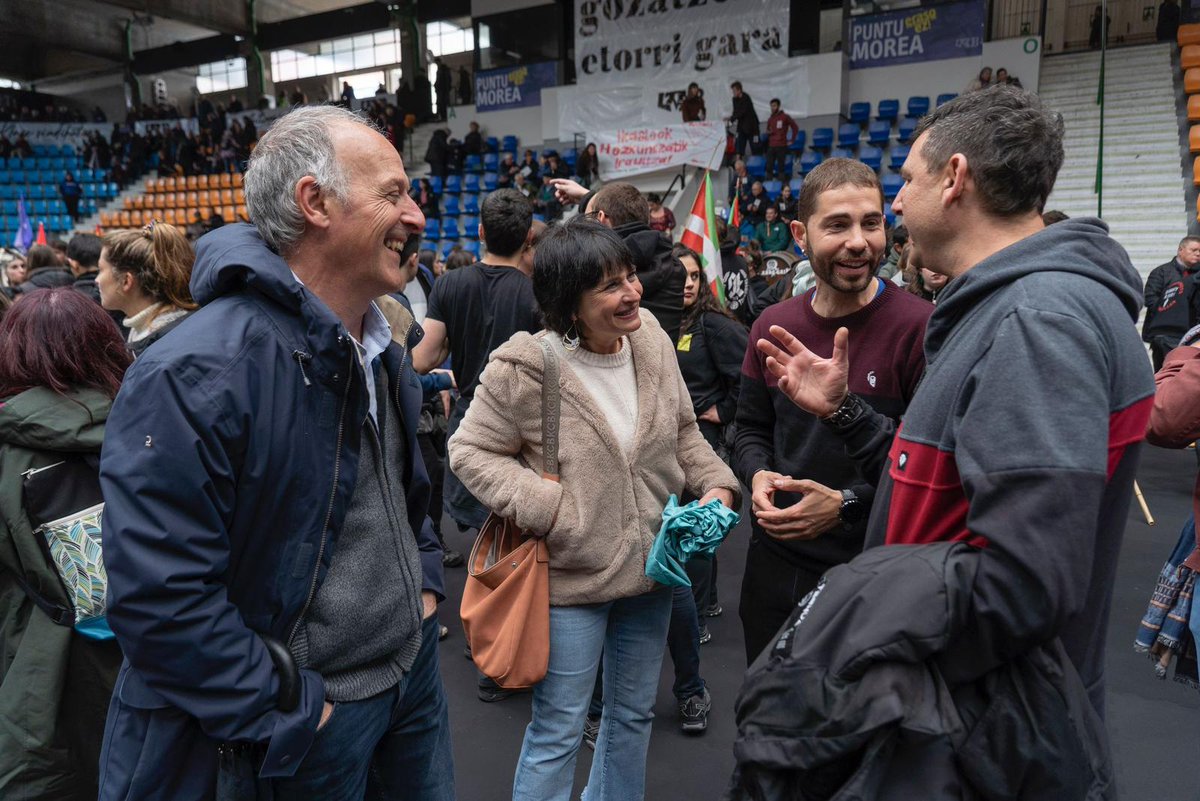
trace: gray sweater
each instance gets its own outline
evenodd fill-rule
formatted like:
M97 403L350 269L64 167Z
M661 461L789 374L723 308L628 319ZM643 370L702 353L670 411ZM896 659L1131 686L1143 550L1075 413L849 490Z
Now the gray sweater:
M369 417L363 429L357 480L345 521L336 545L332 565L292 646L299 665L318 671L324 679L327 699L338 702L362 700L394 687L411 667L420 649L422 612L420 553L409 522L399 466L406 460L405 443L396 408L389 398L385 371L379 367L377 427Z

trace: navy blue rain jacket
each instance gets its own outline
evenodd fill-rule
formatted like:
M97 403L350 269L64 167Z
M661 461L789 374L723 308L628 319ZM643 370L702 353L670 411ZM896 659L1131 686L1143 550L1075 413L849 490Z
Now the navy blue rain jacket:
M101 799L184 799L210 796L216 779L217 744L230 741L269 742L261 773L264 778L293 775L312 742L324 700L323 682L317 673L303 670L300 706L286 714L277 710L278 674L258 632L288 643L329 569L356 480L361 430L368 413L368 396L352 340L336 316L297 281L286 263L266 246L252 226L237 223L200 238L190 290L201 308L141 357L129 371L109 419L102 461L104 554L110 583L109 622L126 656L110 709L103 757ZM382 356L390 381L388 396L379 399L397 404L409 444L403 474L410 522L420 544L425 588L443 596L441 548L426 519L430 483L415 439L423 393L408 355L422 331L392 298L380 300L393 324L393 342Z

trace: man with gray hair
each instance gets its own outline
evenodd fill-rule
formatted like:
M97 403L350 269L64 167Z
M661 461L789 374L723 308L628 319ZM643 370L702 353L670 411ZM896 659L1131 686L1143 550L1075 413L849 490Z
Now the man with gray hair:
M436 604L442 595L441 548L427 520L429 483L416 438L422 394L409 357L422 332L399 302L386 296L404 288L406 255L416 252L425 218L408 194L409 181L396 150L360 117L337 107L303 107L278 120L256 147L244 183L251 224L231 224L200 239L190 288L201 308L131 369L109 420L101 477L106 503L102 537L109 582L108 621L126 657L111 704L103 754L100 799L185 799L252 796L255 788L279 799L453 799L454 787L447 708L438 668Z
M1075 218L1046 227L1040 217L1063 160L1063 121L1034 94L1008 85L959 96L922 119L901 174L906 182L892 205L911 233L912 256L922 267L950 278L927 327L924 346L928 367L899 428L847 389L847 373L866 368L847 359L848 332L839 329L830 354L815 355L778 326L757 343L780 390L839 434L866 479L879 482L867 528L866 546L964 542L976 549L957 625L942 633L946 644L931 655L952 693L971 686L1038 646L1062 647L1100 717L1104 712L1104 652L1113 583L1139 453L1153 401L1154 385L1148 361L1132 325L1141 307L1141 282L1126 253L1098 219Z

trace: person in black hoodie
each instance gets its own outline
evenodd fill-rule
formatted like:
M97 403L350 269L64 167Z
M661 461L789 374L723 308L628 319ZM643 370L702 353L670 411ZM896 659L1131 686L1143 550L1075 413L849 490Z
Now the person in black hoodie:
M586 213L616 231L622 238L633 256L638 276L643 288L641 307L651 312L674 342L678 341L683 313L683 300L686 272L682 264L671 254L672 244L667 237L649 227L649 206L647 200L636 187L626 183L609 183L595 193L586 203ZM563 184L578 184L564 179L556 179L553 184L561 190Z
M731 84L733 96L733 109L728 121L736 126L735 152L739 158L745 155L746 144L755 145L760 133L760 124L750 96L744 92L740 82L736 81Z
M424 159L429 165L431 174L438 176L444 180L448 171L448 133L442 129L437 129L433 133L425 154Z
M726 309L734 314L738 320L747 326L753 322L751 311L751 278L746 262L738 252L738 242L736 230L731 237L726 221L719 217L716 224L720 248L722 267L722 276L726 300Z
M34 245L28 249L25 258L27 273L27 280L16 288L15 294L30 292L37 289L70 286L74 283L74 275L60 263L58 254L47 245Z
M1180 241L1176 257L1170 261L1155 268L1147 278L1144 289L1145 315L1142 330L1142 339L1150 344L1155 371L1161 369L1166 354L1178 345L1180 339L1194 323L1194 310L1189 315L1189 307L1194 301L1194 277L1200 269L1200 237L1187 236Z

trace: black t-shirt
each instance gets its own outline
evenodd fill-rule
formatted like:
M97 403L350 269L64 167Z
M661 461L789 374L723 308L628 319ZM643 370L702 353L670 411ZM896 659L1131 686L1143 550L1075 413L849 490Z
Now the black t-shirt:
M445 323L450 344L451 362L461 396L470 398L492 351L520 330L535 333L542 329L541 319L533 292L531 279L515 268L490 266L480 262L448 272L435 282L428 301L427 318Z

